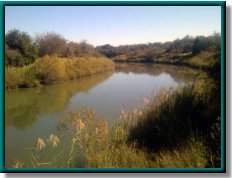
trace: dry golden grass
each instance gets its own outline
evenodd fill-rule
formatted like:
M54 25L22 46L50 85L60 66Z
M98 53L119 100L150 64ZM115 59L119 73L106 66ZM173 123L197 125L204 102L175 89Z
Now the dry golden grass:
M35 63L22 67L9 67L5 68L5 88L8 89L10 88L33 87L39 86L41 84L50 84L62 81L69 80L89 76L108 71L114 70L115 66L114 62L106 58L102 57L96 58L92 57L82 58L84 57L66 58L61 58L54 56L50 56L46 55L44 57L37 59Z
M37 138L35 145L35 148L39 150L43 150L46 146L45 142L42 138L38 137L40 138Z

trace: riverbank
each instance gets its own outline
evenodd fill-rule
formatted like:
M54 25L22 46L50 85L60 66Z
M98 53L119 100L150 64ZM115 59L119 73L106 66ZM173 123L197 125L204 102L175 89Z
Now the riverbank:
M86 161L85 167L96 167L100 168L111 167L133 167L173 168L177 167L181 168L186 167L192 167L196 168L205 167L220 167L220 108L220 101L216 92L213 80L206 80L202 77L193 85L170 90L162 90L155 97L145 101L146 106L143 110L135 109L128 113L122 111L122 115L112 128L107 129L105 125L101 126L97 125L94 134L90 135L90 139L85 142L83 137L80 137L84 147L83 153ZM84 128L80 130L81 134L86 133L86 130L90 129L85 119L82 119ZM75 122L80 122L72 117L70 118Z
M44 56L44 57L37 59L35 63L26 66L20 67L5 67L5 89L19 88L23 88L36 87L42 85L46 85L58 82L67 80L71 80L82 77L89 76L108 71L114 70L115 66L114 62L106 58L102 57L97 58L93 57L89 57L83 58L84 57L64 58L60 58L53 56Z
M192 55L191 53L185 54L179 54L173 55L175 54L169 55L164 55L156 58L152 60L146 60L148 59L144 56L137 57L133 57L129 58L129 57L123 55L112 58L113 61L117 63L148 63L163 64L174 65L185 66L190 67L195 69L210 70L220 70L220 61L221 55L220 57L220 52L214 52L202 51L201 53L196 55Z

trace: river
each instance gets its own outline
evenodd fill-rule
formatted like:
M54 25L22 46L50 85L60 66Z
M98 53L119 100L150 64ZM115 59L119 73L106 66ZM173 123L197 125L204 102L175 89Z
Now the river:
M161 89L180 86L179 85L193 82L199 71L184 67L180 67L168 65L148 64L117 64L115 71L75 80L52 85L34 88L6 90L5 95L5 165L10 168L15 160L28 161L30 158L30 153L27 148L33 147L36 138L41 137L47 137L52 133L57 133L57 123L59 119L63 115L65 111L71 108L79 108L87 106L93 109L111 124L117 119L121 112L122 108L127 111L135 107L142 107L144 98L153 96Z

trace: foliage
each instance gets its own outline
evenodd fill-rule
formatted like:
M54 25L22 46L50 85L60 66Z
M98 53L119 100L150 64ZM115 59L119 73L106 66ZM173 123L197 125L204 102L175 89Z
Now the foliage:
M38 51L37 47L30 36L25 32L21 32L18 30L10 30L5 36L5 47L6 45L5 52L6 56L5 57L6 65L15 66L21 66L26 64L26 65L34 62L37 57L38 53ZM18 52L17 56L22 55L19 57L15 57L16 55L16 51Z
M215 33L210 36L205 37L203 36L192 37L188 35L181 39L177 39L171 42L159 43L138 44L134 45L123 45L115 47L108 45L98 46L97 50L108 57L117 62L148 62L163 63L192 66L196 68L210 69L214 69L215 65L220 65L220 59L214 55L220 53L221 49L221 37L219 33ZM197 58L197 64L188 60L192 58ZM207 52L210 55L206 55Z
M6 74L5 79L5 88L9 89L9 88L32 87L38 86L40 84L50 84L66 80L70 80L86 76L90 76L95 74L113 70L115 66L113 61L106 58L96 58L92 57L86 58L71 58L73 59L65 58L60 58L56 56L44 56L44 57L37 59L36 62L27 66L19 67L5 67Z
M20 50L15 49L11 49L8 47L9 46L5 44L5 65L8 66L20 66L20 67L24 65L24 59L22 55L19 51Z
M219 71L220 69L220 52L214 53L216 52L202 51L200 53L194 56L189 58L189 59L184 61L183 63L190 66L195 67L202 69L208 69L214 71Z
M56 33L52 32L48 32L43 34L37 35L36 40L37 43L39 48L39 56L49 55L53 55L62 56L63 51L65 50L66 44L66 40L60 35Z
M66 51L65 49L63 56L66 57L84 57L88 56L99 57L101 56L96 50L93 45L89 44L84 40L84 41L79 42L81 43L71 42L67 43L66 47Z
M6 67L5 70L5 88L8 89L18 88L33 87L39 86L39 82L37 78L36 77L36 73L34 64L31 64L31 65L20 67Z
M99 58L97 58L91 57L87 58L79 57L81 58L64 59L66 67L66 72L69 79L72 79L87 76L91 76L91 75L99 73L104 72L111 70L113 70L115 66L113 61L103 57Z
M54 57L44 56L36 61L35 65L37 76L41 83L44 84L55 83L53 82L61 81L66 79L65 66L64 61L61 59L57 57L53 56Z
M193 49L192 51L193 55L198 54L202 51L220 51L221 47L220 48L221 44L221 39L220 35L221 34L215 33L211 36L206 37L202 36L197 36L194 41L193 45Z
M36 41L39 47L39 53L41 57L45 55L56 55L60 57L81 57L92 56L96 57L100 55L100 54L96 52L95 48L84 40L79 43L73 42L67 42L67 40L65 38L58 34L53 32L51 32L47 33L38 35L37 34Z
M144 111L142 116L139 118L137 124L130 129L129 141L133 142L136 141L140 147L145 147L149 149L153 149L158 151L161 150L171 149L176 147L185 145L187 140L193 135L197 137L202 137L206 145L212 150L218 150L212 153L214 155L211 161L209 158L207 163L214 162L214 166L218 166L221 164L216 160L220 160L220 151L220 144L211 141L210 134L213 133L212 126L217 123L218 117L220 117L220 93L212 80L199 79L192 87L185 87L176 91L161 92ZM220 137L218 133L214 139L220 141ZM168 132L165 131L168 127Z
M171 150L165 150L161 151L157 154L154 155L155 164L157 167L166 168L202 168L207 167L208 162L207 155L209 154L206 145L205 145L203 140L199 138L190 137L187 141L184 146L175 148Z

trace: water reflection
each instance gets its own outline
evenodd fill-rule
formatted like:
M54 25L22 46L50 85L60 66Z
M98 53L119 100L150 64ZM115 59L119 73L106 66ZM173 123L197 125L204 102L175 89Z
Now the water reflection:
M144 90L141 85L147 85L147 87L166 86L163 82L170 82L169 86L174 85L168 80L168 76L161 76L167 73L177 84L181 83L192 82L199 71L184 67L168 65L150 64L131 64L121 63L116 65L116 70L117 76L113 76L108 85L97 88L95 95L91 93L87 93L90 89L110 78L113 73L111 72L90 77L48 86L36 88L10 90L5 92L5 123L6 127L13 126L22 130L32 126L36 121L37 118L44 114L54 113L63 109L70 100L72 106L77 107L81 105L99 107L98 103L103 105L104 103L106 104L104 109L98 109L101 111L107 110L113 112L117 112L109 107L113 107L112 102L125 104L124 98L129 98L134 93L134 95L140 95L139 90ZM149 82L154 82L153 78L148 78L138 74L145 74L159 79L155 76L164 77L164 81L155 81L156 86L152 86ZM130 74L137 74L133 76L128 75L126 76L120 74ZM83 93L79 97L78 93ZM110 99L103 100L107 97ZM128 82L131 84L127 86Z
M46 113L47 114L56 112L64 108L68 101L71 96L75 94L88 92L88 90L107 79L112 75L112 72L107 73L77 80L78 81L71 81L53 85L43 87L35 88L24 89L10 90L5 92L5 121L6 127L13 126L19 129L25 129L28 127L32 126L35 121L37 117Z
M163 73L167 73L167 74L171 75L172 79L174 79L177 83L184 82L192 82L195 78L201 71L184 66L167 65L163 64L154 64L150 63L146 64L140 63L117 63L116 67L116 71L118 72L122 72L128 74L131 72L135 74L146 74L154 76L157 76Z

